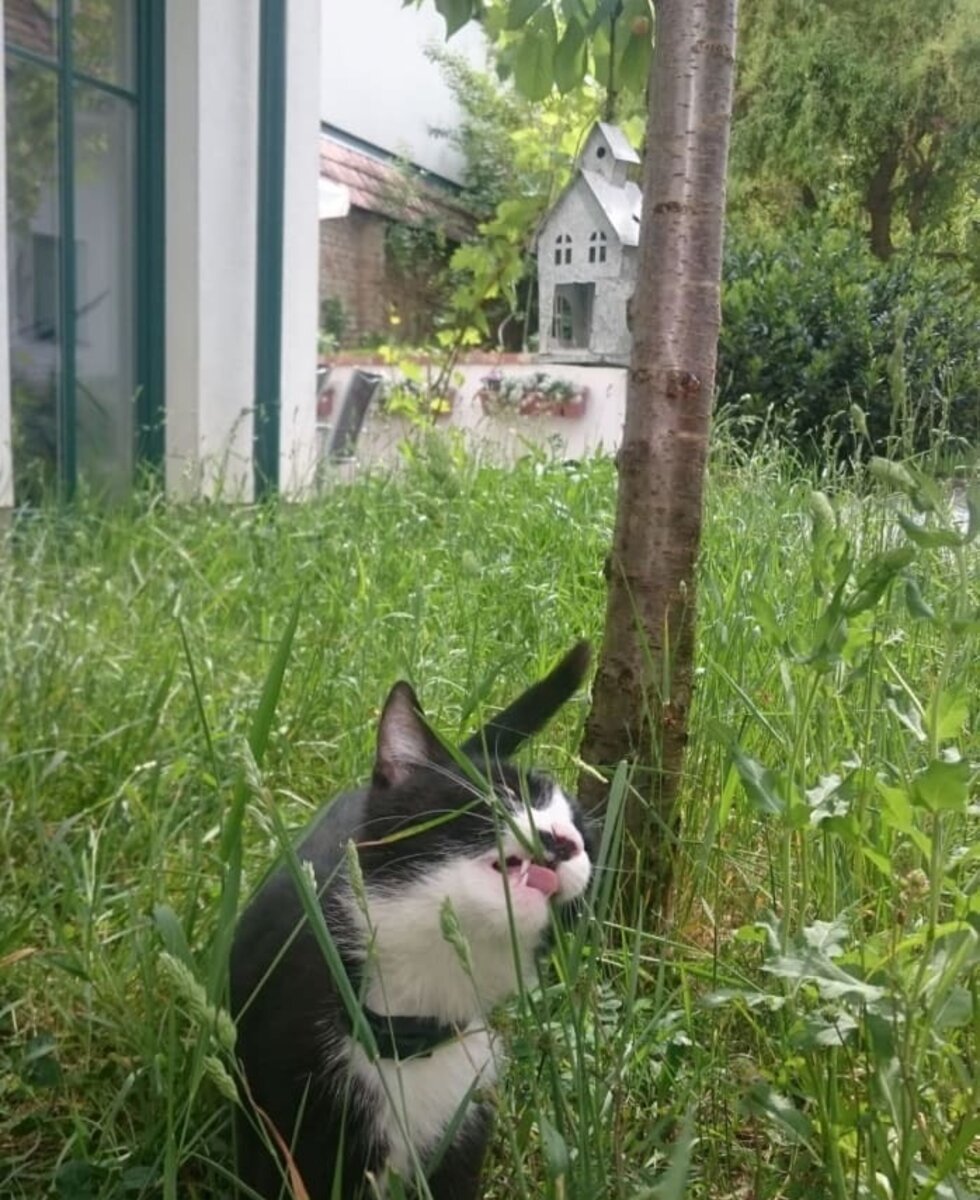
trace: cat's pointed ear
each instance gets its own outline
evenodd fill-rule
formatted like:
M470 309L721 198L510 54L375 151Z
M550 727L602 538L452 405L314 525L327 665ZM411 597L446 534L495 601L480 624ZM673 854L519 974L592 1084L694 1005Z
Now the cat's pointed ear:
M583 640L577 643L545 678L536 683L468 740L461 749L470 757L487 755L490 760L505 759L514 753L522 743L542 728L579 687L586 675L591 661L591 649L588 641Z
M439 743L425 722L421 706L414 691L408 683L401 681L394 685L385 703L379 723L375 761L372 780L375 787L389 787L399 785L419 766L432 761L441 753Z

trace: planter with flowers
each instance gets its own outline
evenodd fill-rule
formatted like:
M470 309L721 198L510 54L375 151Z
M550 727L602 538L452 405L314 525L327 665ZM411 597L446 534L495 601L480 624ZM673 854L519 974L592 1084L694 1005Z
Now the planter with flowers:
M588 387L550 376L540 371L527 378L507 378L497 370L482 378L477 397L485 414L492 415L545 416L569 419L579 419L585 414L588 398Z

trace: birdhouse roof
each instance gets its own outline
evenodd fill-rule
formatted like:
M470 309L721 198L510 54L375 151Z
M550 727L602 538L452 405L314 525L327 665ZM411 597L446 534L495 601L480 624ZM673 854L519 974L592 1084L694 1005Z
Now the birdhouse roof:
M621 186L614 185L597 173L586 169L580 169L579 176L592 193L596 201L612 226L621 243L625 246L637 246L639 242L639 225L642 200L642 192L638 185L630 181Z
M641 160L623 132L619 127L606 122L597 122L596 126L603 135L614 158L619 161L636 164Z

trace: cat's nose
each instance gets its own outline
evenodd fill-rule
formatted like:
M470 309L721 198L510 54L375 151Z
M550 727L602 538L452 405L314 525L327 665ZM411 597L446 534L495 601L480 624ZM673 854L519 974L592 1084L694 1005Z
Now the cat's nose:
M548 858L554 861L561 862L568 861L580 853L581 847L576 839L561 832L543 830L539 832L540 840Z

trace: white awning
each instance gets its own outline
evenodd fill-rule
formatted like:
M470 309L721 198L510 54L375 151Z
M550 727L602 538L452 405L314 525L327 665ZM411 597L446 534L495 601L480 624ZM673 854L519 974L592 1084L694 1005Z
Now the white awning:
M320 176L319 180L318 205L319 220L342 218L347 216L350 208L350 193L348 187Z

